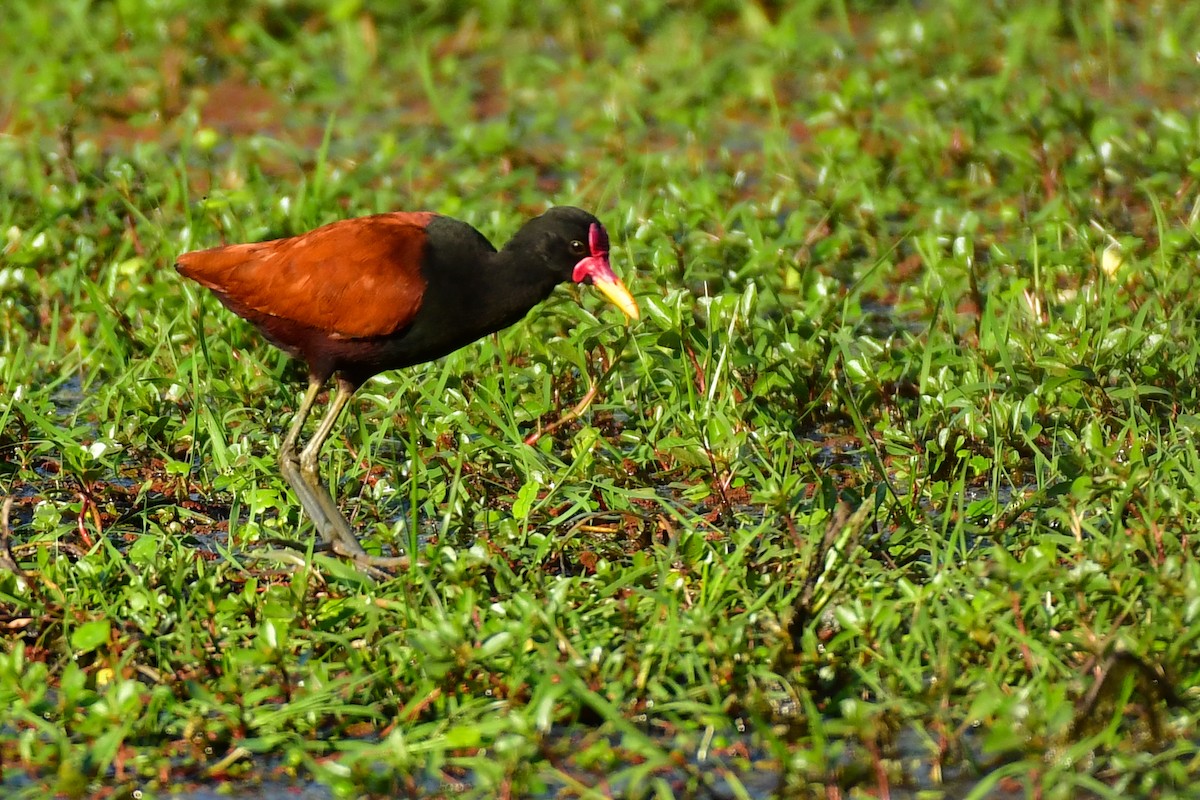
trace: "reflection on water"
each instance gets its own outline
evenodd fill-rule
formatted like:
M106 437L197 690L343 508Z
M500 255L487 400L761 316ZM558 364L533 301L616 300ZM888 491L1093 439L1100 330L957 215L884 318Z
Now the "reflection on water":
M619 736L606 736L614 754L629 753L628 763L609 765L610 772L576 766L562 759L541 773L544 790L524 796L538 800L577 796L578 787L598 788L605 797L641 797L650 790L649 777L680 795L726 800L744 797L762 800L813 790L813 782L790 773L749 735L732 732L713 736L711 731L684 749L677 735L660 743L672 766L646 773L624 769L641 762L641 756L623 747ZM979 737L969 736L963 744L974 748L953 766L933 766L928 738L913 728L899 733L886 768L888 777L881 783L864 749L847 748L825 771L841 777L840 786L829 785L835 796L847 796L853 791L900 800L928 799L955 800L978 792L985 781L972 765L1000 763L981 754ZM145 786L147 796L186 800L333 800L334 790L317 782L264 777L252 780L177 784L164 791ZM394 773L382 762L369 782L373 785L415 786L421 797L480 792L479 777L467 769L417 775ZM553 731L543 750L562 752L582 752L599 735L593 730L563 727ZM1019 781L1009 780L990 785L985 796L994 800L1013 800L1027 796ZM11 776L0 782L0 789L29 796L34 787L27 779Z

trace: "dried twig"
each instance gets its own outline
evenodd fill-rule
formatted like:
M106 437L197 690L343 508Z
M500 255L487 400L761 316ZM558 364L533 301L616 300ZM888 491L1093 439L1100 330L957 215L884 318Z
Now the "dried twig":
M6 496L0 510L0 569L11 571L20 575L21 571L13 555L11 547L12 528L10 522L10 517L14 499L10 496Z
M844 500L838 503L829 519L824 535L819 543L805 545L804 560L805 574L802 592L795 603L789 627L794 642L798 642L807 626L819 618L828 604L843 587L852 568L854 554L861 545L863 535L874 520L877 509L875 499L867 496L854 511Z
M527 436L523 443L529 446L534 445L542 436L551 434L570 422L579 418L590 405L598 393L599 383L595 382L589 389L579 403L553 423Z
M580 402L554 422L544 428L538 430L526 437L524 443L528 446L534 445L545 435L553 433L566 424L580 417L595 399L600 386L606 382L619 363L621 355L633 332L628 330L624 337L615 349L609 356L609 363L603 374L597 379L592 382L589 389Z

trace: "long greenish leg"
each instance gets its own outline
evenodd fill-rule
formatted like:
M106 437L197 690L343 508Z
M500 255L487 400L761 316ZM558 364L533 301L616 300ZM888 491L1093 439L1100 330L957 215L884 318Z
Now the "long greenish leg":
M312 438L298 455L296 448L303 426L313 407L324 383L311 377L309 388L280 449L280 458L283 475L296 494L307 515L312 519L323 542L376 577L386 577L378 568L405 568L411 563L407 557L373 557L363 550L346 518L342 515L331 495L320 479L319 470L319 454L344 408L356 390L356 386L347 381L339 380L337 393Z
M356 558L366 555L348 522L337 507L331 494L321 481L318 461L321 450L343 410L356 390L356 386L339 378L337 393L313 436L300 454L300 467L301 477L307 484L322 507L325 516L329 521L333 534L332 544L344 555Z
M281 446L279 455L282 474L297 496L305 512L312 520L321 538L327 545L331 545L337 537L337 530L328 518L328 513L320 499L319 494L314 493L302 476L296 446L299 436L321 390L323 382L314 377L310 377L308 389Z
M305 422L323 386L323 382L315 377L310 376L308 389L280 448L280 456L282 460L298 461L295 447Z

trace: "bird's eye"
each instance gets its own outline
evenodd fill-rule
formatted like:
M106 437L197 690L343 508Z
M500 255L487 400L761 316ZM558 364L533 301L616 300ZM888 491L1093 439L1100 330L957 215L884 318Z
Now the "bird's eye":
M583 242L579 240L573 240L569 245L571 253L574 255L585 255L587 252L586 248Z

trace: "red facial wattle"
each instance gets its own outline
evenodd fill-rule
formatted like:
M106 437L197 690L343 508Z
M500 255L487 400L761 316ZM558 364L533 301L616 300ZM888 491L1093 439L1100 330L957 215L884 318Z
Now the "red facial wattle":
M609 239L606 231L602 225L593 222L589 230L589 245L590 255L579 261L574 268L572 277L575 282L584 282L590 279L597 289L616 305L631 319L638 319L639 311L636 303L624 285L612 270L608 259Z

